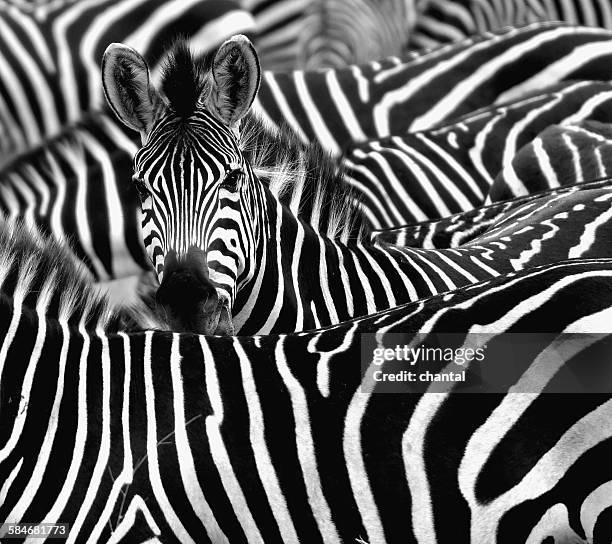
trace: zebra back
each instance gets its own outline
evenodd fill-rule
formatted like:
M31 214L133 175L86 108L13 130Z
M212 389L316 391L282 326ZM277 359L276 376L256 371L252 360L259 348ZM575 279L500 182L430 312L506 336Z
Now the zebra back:
M612 7L608 2L600 0L573 0L558 2L543 0L508 0L492 3L485 0L427 0L419 3L420 10L408 41L409 46L417 49L434 47L447 42L458 40L471 35L494 30L509 26L517 27L539 21L562 21L575 25L608 28L612 28Z
M387 228L444 217L482 205L489 197L489 192L498 193L504 183L518 185L521 178L528 187L510 194L506 189L504 198L527 194L559 183L543 184L532 178L531 165L534 161L525 155L532 145L541 141L540 133L547 134L546 139L557 154L551 159L562 171L566 163L546 128L555 123L579 123L584 120L606 123L612 122L612 85L604 82L581 81L557 84L509 103L486 107L428 130L369 141L350 148L341 160L346 172L346 178L360 198L360 205L373 228ZM565 168L565 183L601 178L605 176L601 169L587 166L591 161L585 158L585 168L578 172L573 168ZM576 151L571 157L584 156ZM589 144L583 143L584 155Z
M610 167L612 145L612 126L609 122L600 122L592 118L582 121L571 116L561 125L551 125L532 141L522 147L515 155L499 172L490 189L489 200L493 202L535 192L545 189L583 182L612 175Z
M518 210L526 206L539 206L565 195L579 194L581 191L609 187L611 182L609 178L559 188L542 190L525 196L481 206L471 210L435 220L393 228L371 231L372 239L395 245L427 249L433 249L456 248L490 232L492 228L511 217Z
M404 59L394 57L337 70L280 73L264 72L260 91L254 103L255 112L268 123L278 127L285 123L304 141L318 141L322 147L334 155L340 154L351 143L429 129L496 102L507 102L565 80L588 80L609 81L612 77L612 34L609 30L540 23L517 29L508 29L477 36Z
M611 260L568 261L509 275L324 330L304 334L249 338L228 338L148 332L136 335L83 333L24 309L17 312L5 295L0 296L0 352L9 354L1 368L0 475L3 493L0 514L2 522L69 522L71 539L205 542L270 541L351 542L485 541L491 534L508 541L529 541L530 535L569 540L580 534L592 542L607 520L612 403L608 368L611 341L608 329L612 305ZM453 347L479 347L474 338L487 338L489 371L505 372L512 391L489 394L462 392L460 384L431 385L427 391L388 394L373 387L366 368L386 368L372 364L372 352L390 333L402 333L401 342L416 349L438 334L455 333ZM537 333L541 348L520 350L511 367L500 368L499 354L508 349L507 334ZM570 375L597 387L598 394L553 395L558 378ZM19 322L14 335L7 333L6 323ZM452 527L446 520L450 508L454 511ZM364 343L362 333L377 333ZM75 444L69 456L65 444Z

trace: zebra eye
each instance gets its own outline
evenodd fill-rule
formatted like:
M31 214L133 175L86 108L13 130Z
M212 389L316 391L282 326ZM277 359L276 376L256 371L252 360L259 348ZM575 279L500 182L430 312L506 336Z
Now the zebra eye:
M132 180L137 192L141 200L143 200L149 197L150 193L148 188L144 181L135 175L132 178Z
M227 173L223 181L221 182L220 187L235 193L239 189L241 180L244 172L240 169L233 169Z

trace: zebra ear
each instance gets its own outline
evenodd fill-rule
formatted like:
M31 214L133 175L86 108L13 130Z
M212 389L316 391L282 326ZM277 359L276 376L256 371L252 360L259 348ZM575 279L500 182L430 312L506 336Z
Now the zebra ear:
M236 128L239 121L248 112L259 88L261 73L258 57L254 47L249 39L242 35L235 35L220 46L214 58L212 66L213 84L210 96L210 105L221 120L231 128Z
M157 101L157 92L151 84L148 66L144 58L133 49L123 44L113 43L105 51L102 62L102 69L103 87L106 98L111 108L120 120L129 127L142 133L146 133L150 129L153 118L154 108Z

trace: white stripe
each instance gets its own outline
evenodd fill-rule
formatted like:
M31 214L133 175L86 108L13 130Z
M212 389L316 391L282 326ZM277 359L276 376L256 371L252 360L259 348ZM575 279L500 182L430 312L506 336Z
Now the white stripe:
M293 114L293 112L286 99L283 92L276 82L273 72L264 71L263 75L264 83L268 84L270 92L274 98L285 122L290 126L293 131L304 143L308 143L309 139L303 131L299 123Z
M95 158L100 167L106 200L106 205L109 216L108 218L112 273L114 277L122 277L140 273L142 269L135 262L127 246L124 228L125 222L121 200L118 190L118 185L122 181L116 179L114 168L108 153L96 140L86 133L82 133L83 144Z
M518 59L526 55L532 54L547 43L568 36L576 35L576 30L572 28L561 27L550 31L541 33L517 45L510 47L484 64L465 78L423 115L414 119L410 127L410 131L424 130L447 118L469 95L508 65L514 63ZM591 47L595 44L575 48L575 52L583 48L581 59L573 58L571 53L552 64L563 68L562 72L548 69L542 70L535 76L520 84L524 94L527 89L538 89L545 85L536 85L536 78L547 71L547 76L544 80L548 86L564 77L567 73L576 70L578 66L603 54L600 50L603 45L599 41L596 47ZM496 103L509 101L508 95L515 99L519 97L510 95L510 91L506 91L502 96L498 97ZM586 34L601 35L602 30L586 29L581 29ZM494 43L502 40L493 40L489 43ZM612 50L612 45L607 48Z
M63 485L45 519L58 520L68 502L72 496L76 487L83 457L88 430L87 377L87 367L90 345L90 338L81 319L78 330L83 342L79 360L78 375L78 394L75 408L77 415L77 425L73 450L69 468L64 479ZM72 526L67 539L67 544L73 544L79 536ZM74 335L75 343L79 339Z
M258 330L257 334L268 334L277 323L281 309L282 310L284 299L283 265L282 260L281 234L282 218L283 210L279 201L276 201L277 206L276 213L276 219L275 223L276 229L275 234L273 239L268 241L268 243L275 243L277 246L276 250L277 258L277 268L278 274L277 291L273 307L268 317L262 327Z
M2 17L0 17L0 32L8 47L12 51L31 84L35 93L35 100L37 100L39 107L39 114L42 118L46 135L52 135L60 130L60 123L57 114L57 110L53 95L47 80L41 72L38 66L31 57L24 49L20 39L16 36L12 30L6 23ZM3 82L6 77L3 73Z
M327 543L341 543L340 539L333 521L331 512L323 491L318 468L314 440L310 420L307 397L300 383L292 373L287 362L283 348L283 338L279 338L275 350L275 359L277 368L290 396L295 425L296 446L301 469L309 503L323 541Z
M86 494L82 501L77 516L70 528L71 533L78 534L84 522L89 515L101 487L103 478L108 477L106 470L109 465L109 461L111 446L111 423L110 419L111 407L110 403L111 391L111 364L108 339L105 335L98 333L101 350L97 352L102 377L100 403L101 401L100 413L93 413L90 406L87 415L96 421L95 431L100 433L100 442L95 465L89 481ZM88 542L96 542L95 531L88 535ZM97 426L101 426L101 431Z
M235 474L221 433L224 417L223 402L215 366L215 359L207 344L204 336L199 337L205 369L205 388L211 404L212 412L206 419L206 433L210 448L211 455L229 502L231 503L233 511L244 532L249 543L254 543L264 544L262 537L257 527Z
M249 437L260 481L266 494L271 511L281 535L283 542L297 544L299 540L288 509L287 504L268 450L265 438L265 422L251 366L252 364L239 341L234 337L233 345L240 365L240 369L245 398L248 399L247 406L249 421Z
M84 150L79 139L81 133L77 132L74 143L68 143L57 148L58 152L70 165L74 173L74 179L69 181L64 175L62 179L66 189L72 184L76 189L76 201L74 210L78 232L78 240L81 244L95 271L96 277L100 279L109 279L109 274L106 270L101 260L95 251L90 226L87 193L94 176L89 177L87 169L87 162Z
M172 337L170 364L173 394L174 427L175 431L174 435L180 473L185 492L194 512L204 527L211 542L218 543L230 543L221 529L208 502L200 486L192 453L192 448L189 442L186 426L190 423L185 421L185 403L183 389L183 380L181 371L182 359L180 352L180 336L175 333Z
M169 499L166 494L159 470L159 462L157 449L159 445L157 433L155 399L155 390L153 380L152 338L154 332L146 331L144 338L145 342L144 349L143 371L145 394L145 402L147 423L146 430L147 436L146 459L151 487L154 496L165 519L176 538L186 544L195 544L175 512Z
M544 147L542 138L537 137L533 143L533 149L539 165L542 172L546 178L547 184L550 188L555 188L560 186L560 183L550 160L550 157ZM519 162L520 164L520 157Z
M124 516L118 526L114 529L106 544L118 544L123 541L126 534L134 527L141 529L141 525L136 525L136 516L139 511L142 514L148 526L155 535L160 536L161 532L158 526L149 510L145 500L137 494L131 500Z
M606 226L612 217L612 205L607 210L600 213L591 222L582 225L583 232L578 243L569 250L568 258L580 258L588 251L597 238L597 229L601 226ZM595 202L604 202L612 200L612 193L608 193L595 199Z
M358 118L355 114L352 104L347 98L338 80L337 74L337 70L328 70L325 75L329 95L334 103L339 114L344 124L351 136L353 142L365 141L367 137L362 128Z
M363 525L367 533L369 544L382 544L386 542L382 525L375 499L369 483L361 441L361 430L363 419L371 393L374 381L368 380L356 389L348 407L344 423L343 438L343 450L348 474L353 496L358 508Z
M302 103L313 130L317 139L324 149L333 155L340 155L341 149L334 137L330 132L311 96L306 84L305 75L303 71L295 71L293 74L295 89L299 99Z
M572 52L549 65L530 78L507 90L496 98L495 103L511 102L519 98L527 92L549 86L555 82L572 78L568 77L579 70L584 64L594 62L597 58L609 56L612 52L612 40L589 43L576 47ZM592 29L580 28L580 34L586 32L596 36L601 35L602 29ZM576 31L570 27L570 32Z

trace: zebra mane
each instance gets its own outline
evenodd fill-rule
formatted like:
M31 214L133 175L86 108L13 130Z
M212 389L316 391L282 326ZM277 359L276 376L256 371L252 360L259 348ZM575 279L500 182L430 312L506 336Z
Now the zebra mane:
M214 52L196 57L192 54L187 40L181 38L174 42L163 60L162 67L161 89L168 100L170 107L179 117L187 118L195 111L198 101L208 85L209 74L214 56Z
M40 304L46 305L45 314L47 318L58 319L76 327L83 326L88 330L100 329L109 332L115 332L120 324L120 318L111 312L108 301L92 283L84 266L76 262L68 249L58 243L50 237L32 228L28 228L21 223L0 218L0 291L2 295L12 297L14 303L20 299L23 305L35 311Z
M359 194L345 181L343 168L317 143L305 144L287 127L283 125L280 129L270 128L252 114L243 120L240 132L240 148L245 157L250 163L255 173L281 203L287 206L297 217L313 227L316 231L325 236L345 243L351 241L366 241L369 237L369 229L365 221L359 205Z

